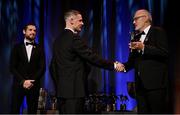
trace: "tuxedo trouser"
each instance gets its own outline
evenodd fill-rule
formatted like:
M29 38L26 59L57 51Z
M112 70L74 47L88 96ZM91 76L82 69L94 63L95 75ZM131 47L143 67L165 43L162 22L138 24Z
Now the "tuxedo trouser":
M64 114L64 113L67 114L71 114L72 113L73 114L78 113L76 114L80 113L84 113L84 98L64 98L58 97L57 100L58 98L58 103L59 113Z
M39 87L32 87L32 89L28 90L29 89L25 89L19 86L13 86L12 102L11 105L11 113L14 114L19 114L20 112L20 108L23 103L22 103L24 99L25 95L26 96L27 108L28 113L31 114L36 114L37 112L38 105L39 91Z
M159 114L166 113L168 108L167 107L167 90L165 89L158 89L156 90L148 90L138 91L136 95L138 107L138 113L154 113Z

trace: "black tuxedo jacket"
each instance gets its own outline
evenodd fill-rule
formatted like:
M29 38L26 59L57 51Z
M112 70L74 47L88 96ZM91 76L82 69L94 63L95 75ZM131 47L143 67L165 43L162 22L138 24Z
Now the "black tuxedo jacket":
M37 44L33 47L30 60L28 63L28 59L25 46L24 43L19 43L14 46L11 52L10 61L10 69L12 73L14 78L13 80L15 85L17 85L22 86L24 81L25 80L32 79L30 80L35 80L34 87L41 85L39 83L40 79L43 75L45 71L45 57L43 49Z
M87 82L86 83L88 73L87 64L88 63L106 69L113 70L114 66L113 62L104 60L95 53L93 53L91 49L81 40L79 36L73 34L73 32L67 29L65 29L63 33L55 40L54 44L52 61L51 62L50 70L54 79L55 79L55 83L57 88L57 96L59 97L70 98L79 97L83 97L85 96L87 92L86 88Z
M145 46L144 51L143 53L136 50L134 50L130 53L128 61L124 64L127 71L128 70L134 68L135 68L135 72L136 82L137 85L143 87L147 89L154 89L163 88L167 86L168 76L168 64L167 66L168 60L168 45L167 38L165 32L161 29L157 27L153 27L151 26L149 31L144 41Z

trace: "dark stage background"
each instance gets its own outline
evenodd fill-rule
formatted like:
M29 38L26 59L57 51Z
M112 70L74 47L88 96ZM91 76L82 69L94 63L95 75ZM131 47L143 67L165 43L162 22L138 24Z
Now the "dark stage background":
M0 0L0 71L0 113L9 113L11 102L11 92L12 76L9 71L9 56L11 48L13 44L22 40L23 40L22 27L28 22L35 22L38 28L38 32L37 41L44 46L44 50L46 54L46 72L42 80L41 86L47 90L49 95L54 95L54 88L48 68L52 54L52 43L64 28L63 13L69 9L75 9L81 11L83 15L85 25L81 34L83 38L92 49L99 53L103 58L124 62L127 60L129 52L128 45L130 38L129 32L133 31L132 20L133 15L136 10L142 8L146 8L152 13L153 19L153 24L162 27L166 30L169 40L170 60L169 64L170 88L170 102L169 104L170 112L180 113L180 96L179 92L180 90L180 73L179 69L180 63L180 47L178 46L179 42L179 28L180 14L178 11L178 4L176 1L168 0ZM127 106L127 110L133 110L136 106L136 100L130 96L128 92L128 88L127 84L134 81L134 77L133 70L127 73L119 73L106 71L92 66L91 72L88 78L89 82L89 92L93 94L94 93L122 95L127 96L129 100L126 102ZM116 106L119 111L121 102L121 100L117 100Z

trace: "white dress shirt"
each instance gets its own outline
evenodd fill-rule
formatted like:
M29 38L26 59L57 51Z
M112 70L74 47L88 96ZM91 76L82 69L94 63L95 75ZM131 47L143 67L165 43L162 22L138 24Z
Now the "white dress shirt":
M24 40L25 48L26 46L26 51L28 59L28 62L30 62L31 55L33 46L31 45L26 45L26 42L31 42L31 41L25 38Z
M143 44L144 42L144 41L151 26L150 24L149 26L144 29L144 33L146 34L142 34L140 38L140 40ZM139 50L140 53L142 50L142 54L144 54L144 47L141 51Z
M144 33L146 34L141 35L140 41L143 43L144 43L144 41L149 30L151 26L150 24L149 26L144 29Z

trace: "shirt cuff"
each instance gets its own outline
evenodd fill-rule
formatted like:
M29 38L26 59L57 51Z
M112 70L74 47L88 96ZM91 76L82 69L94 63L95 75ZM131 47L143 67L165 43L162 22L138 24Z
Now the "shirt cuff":
M116 67L116 62L114 62L114 69L116 69L117 65Z

